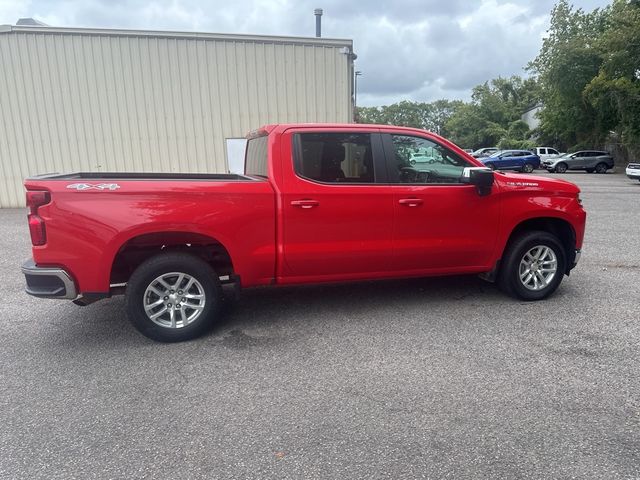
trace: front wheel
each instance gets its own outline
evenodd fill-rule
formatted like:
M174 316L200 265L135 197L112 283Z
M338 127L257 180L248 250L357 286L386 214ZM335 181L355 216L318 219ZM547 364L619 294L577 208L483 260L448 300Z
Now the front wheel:
M556 165L555 170L558 173L565 173L567 170L567 165L564 163L560 163Z
M184 253L167 253L155 256L142 263L134 272L127 283L126 294L126 309L129 318L134 327L144 335L157 341L168 342L182 341L198 337L213 325L221 299L221 289L218 277L210 266L201 259L193 255Z
M561 283L566 267L566 256L563 246L556 236L544 231L531 231L521 234L510 242L503 257L498 282L503 291L514 297L528 301L544 299L555 291Z

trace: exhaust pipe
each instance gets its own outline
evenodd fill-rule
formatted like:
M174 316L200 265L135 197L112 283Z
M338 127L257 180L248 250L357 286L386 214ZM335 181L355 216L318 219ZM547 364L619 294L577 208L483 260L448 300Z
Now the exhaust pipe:
M315 36L319 38L321 37L321 18L323 14L323 10L319 8L318 8L314 10L314 14L316 18L316 34Z

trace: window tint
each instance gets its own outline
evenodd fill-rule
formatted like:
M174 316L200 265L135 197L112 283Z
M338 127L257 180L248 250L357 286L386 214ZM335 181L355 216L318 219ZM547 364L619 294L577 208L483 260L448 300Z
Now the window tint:
M550 148L548 150L547 148L547 153L550 154L556 155L560 153L557 150Z
M396 135L391 135L393 147L393 157L390 162L392 179L399 183L460 183L464 167L474 166L439 144L423 138L410 136Z
M268 167L267 169L268 159L267 147L268 143L268 136L264 136L256 137L249 140L247 144L245 163L245 174L249 175L268 176Z
M295 169L297 174L308 179L329 183L372 183L376 180L374 176L373 155L370 134L354 133L304 133L296 135L296 154Z

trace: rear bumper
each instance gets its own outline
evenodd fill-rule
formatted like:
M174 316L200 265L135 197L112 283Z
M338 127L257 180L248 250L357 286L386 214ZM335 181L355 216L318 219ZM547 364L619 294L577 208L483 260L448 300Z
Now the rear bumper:
M638 168L631 168L627 167L625 172L629 179L640 179L640 169Z
M40 298L65 299L75 300L78 296L76 287L74 282L70 275L63 269L55 267L38 267L31 258L23 264L21 269L23 274L25 275L26 285L25 291L30 295Z

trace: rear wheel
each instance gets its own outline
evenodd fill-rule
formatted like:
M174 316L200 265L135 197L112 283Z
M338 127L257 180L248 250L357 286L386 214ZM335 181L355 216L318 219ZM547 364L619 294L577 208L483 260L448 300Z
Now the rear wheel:
M544 231L529 231L521 234L511 241L502 260L498 284L508 294L517 298L529 301L542 299L552 294L561 283L566 267L566 256L563 246L556 236Z
M492 163L488 163L484 165L492 170L496 170L496 168L494 164Z
M606 164L604 163L598 163L595 168L596 173L601 174L607 173L606 172L608 168Z
M191 339L199 336L211 327L216 317L221 299L221 289L219 281L212 268L198 257L184 253L166 253L151 258L140 265L128 281L126 292L126 307L128 316L133 326L146 336L155 340L165 342L173 342Z
M555 170L558 173L565 173L567 170L567 164L565 163L560 163L556 165Z
M522 172L526 173L530 173L533 172L534 168L534 166L533 165L529 163L525 163L522 168Z

